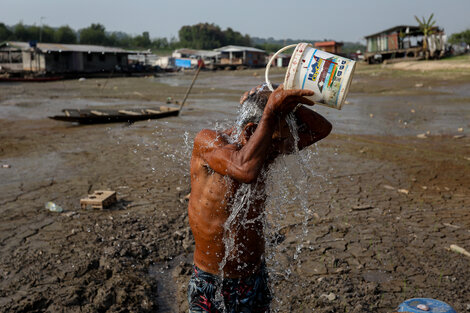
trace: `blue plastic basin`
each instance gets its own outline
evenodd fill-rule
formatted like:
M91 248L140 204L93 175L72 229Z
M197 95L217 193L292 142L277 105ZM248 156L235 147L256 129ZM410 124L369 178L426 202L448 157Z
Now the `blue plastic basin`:
M404 301L402 304L400 304L398 308L398 312L426 313L457 313L452 307L444 302L438 300L426 298L415 298ZM416 307L420 304L423 304L429 307L429 311L422 310Z

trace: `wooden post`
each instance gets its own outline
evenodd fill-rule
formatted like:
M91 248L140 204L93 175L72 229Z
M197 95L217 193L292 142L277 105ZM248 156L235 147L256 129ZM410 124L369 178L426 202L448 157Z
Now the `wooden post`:
M180 114L183 107L186 101L193 86L203 65L205 63L201 60L199 60L198 63L198 68L189 87L181 104L180 105L178 114Z

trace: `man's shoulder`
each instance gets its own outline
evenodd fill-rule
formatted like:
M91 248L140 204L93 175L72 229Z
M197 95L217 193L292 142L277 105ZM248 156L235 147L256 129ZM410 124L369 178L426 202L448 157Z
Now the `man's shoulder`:
M202 129L196 136L194 140L194 148L213 148L223 146L228 144L228 136L224 132L220 132L215 130L207 129Z
M195 138L195 141L200 140L213 139L217 136L217 132L215 130L209 129L202 129L202 130L198 132Z

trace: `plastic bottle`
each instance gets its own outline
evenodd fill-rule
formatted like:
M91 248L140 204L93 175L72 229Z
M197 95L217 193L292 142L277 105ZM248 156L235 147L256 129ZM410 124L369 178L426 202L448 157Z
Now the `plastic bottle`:
M52 212L59 212L57 213L63 212L63 208L59 206L52 202L48 202L45 204L45 208Z

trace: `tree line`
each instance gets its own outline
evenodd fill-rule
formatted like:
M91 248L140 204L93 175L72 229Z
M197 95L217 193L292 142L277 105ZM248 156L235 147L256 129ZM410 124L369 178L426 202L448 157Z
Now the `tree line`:
M455 33L450 36L449 38L449 42L453 44L460 44L465 43L466 45L470 45L470 28L459 33Z
M87 27L80 29L77 31L66 25L56 28L51 27L47 25L40 26L32 25L24 25L22 22L10 27L0 22L0 42L5 41L33 41L49 43L80 44L85 44L109 46L116 46L126 48L153 49L160 49L169 48L176 43L176 39L168 41L166 38L159 38L151 39L149 32L144 32L140 35L133 36L123 32L108 32L102 24L94 23Z
M102 24L94 23L87 27L77 30L73 29L67 25L56 28L46 25L40 26L32 25L25 25L21 22L10 27L0 22L0 42L7 41L33 41L53 43L76 44L88 44L120 47L130 49L150 49L154 51L164 50L168 51L180 48L203 49L213 49L228 45L253 46L272 53L289 44L301 42L315 42L311 40L295 40L291 39L279 40L272 38L252 38L230 28L224 30L215 24L205 23L182 26L178 32L179 40L174 37L170 39L164 38L151 38L150 33L146 31L139 35L131 35L124 32L109 32ZM449 43L463 43L470 44L470 28L462 32L453 34L449 38ZM344 42L343 53L354 52L358 50L364 50L364 45L358 43Z
M119 47L133 49L171 50L184 47L195 49L214 49L226 45L236 45L251 46L251 41L250 37L230 28L223 30L215 24L201 23L194 25L181 27L178 33L179 37L179 41L175 38L150 38L150 33L146 31L139 35L130 35L124 32L108 32L103 24L94 23L77 31L66 25L56 28L46 25L41 26L31 25L25 25L21 22L10 27L0 22L0 42L7 41L33 41L51 43L78 44L87 44Z

